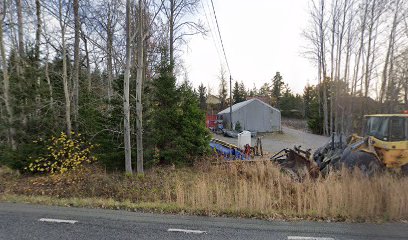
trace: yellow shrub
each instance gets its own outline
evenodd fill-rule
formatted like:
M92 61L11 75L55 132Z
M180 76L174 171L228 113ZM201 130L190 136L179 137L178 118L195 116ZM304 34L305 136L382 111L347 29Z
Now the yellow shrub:
M90 163L97 160L95 156L93 156L92 151L94 150L95 146L85 140L80 134L76 134L72 132L70 137L63 133L62 133L57 137L51 137L48 141L40 139L34 143L46 145L45 154L35 158L30 158L29 164L25 168L28 172L35 173L52 173L50 174L59 173L63 173L71 169L74 169L80 166L84 163Z

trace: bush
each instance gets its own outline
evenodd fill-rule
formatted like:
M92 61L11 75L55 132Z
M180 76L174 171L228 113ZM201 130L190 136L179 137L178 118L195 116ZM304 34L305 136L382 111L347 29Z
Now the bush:
M239 121L237 121L235 125L235 131L240 132L242 132L242 127Z
M81 134L72 133L69 138L65 133L61 133L59 137L54 137L54 136L47 140L40 139L34 142L39 145L42 145L45 149L44 153L34 158L30 158L28 165L23 169L31 173L41 173L45 174L50 173L52 174L57 173L63 173L69 170L74 169L80 166L84 163L91 163L97 160L93 155L93 151L95 146L90 143L85 141Z

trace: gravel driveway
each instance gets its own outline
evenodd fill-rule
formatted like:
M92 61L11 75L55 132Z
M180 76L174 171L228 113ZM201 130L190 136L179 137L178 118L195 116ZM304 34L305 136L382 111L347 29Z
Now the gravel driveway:
M271 153L275 153L285 148L292 148L299 145L306 149L312 149L312 152L329 141L328 137L317 135L294 129L286 127L282 127L283 133L272 133L258 134L258 137L262 137L263 150ZM213 137L236 145L237 143L237 138L230 138L219 135L214 134ZM256 139L252 137L252 146L256 144Z

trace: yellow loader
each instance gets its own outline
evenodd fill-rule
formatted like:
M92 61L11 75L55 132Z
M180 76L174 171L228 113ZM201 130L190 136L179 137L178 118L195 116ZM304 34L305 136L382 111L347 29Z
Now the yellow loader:
M408 114L385 114L365 115L365 121L364 136L362 137L355 134L351 135L343 144L341 138L333 141L315 152L313 157L323 172L328 172L331 168L338 169L344 165L350 169L357 167L368 175L387 169L394 172L401 172L408 175Z

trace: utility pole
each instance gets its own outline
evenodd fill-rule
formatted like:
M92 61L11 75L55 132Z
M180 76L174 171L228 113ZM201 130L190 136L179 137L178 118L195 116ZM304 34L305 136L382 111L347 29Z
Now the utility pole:
M232 77L230 74L230 122L231 130L233 130L233 126L232 115Z

